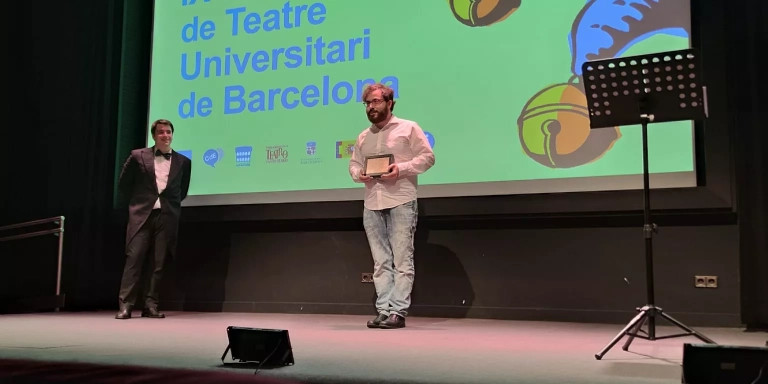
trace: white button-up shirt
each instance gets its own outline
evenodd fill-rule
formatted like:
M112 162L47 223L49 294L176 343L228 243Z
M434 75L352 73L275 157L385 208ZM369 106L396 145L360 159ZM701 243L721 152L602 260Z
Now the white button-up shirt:
M153 148L154 164L155 170L156 182L158 194L162 194L166 187L170 170L171 160L167 159L163 156L154 156L155 148ZM161 209L161 204L159 196L154 205L153 209Z
M413 200L417 199L417 175L424 172L434 165L435 157L432 149L423 131L416 122L403 119L393 116L384 128L378 129L375 125L371 125L358 136L349 165L349 171L352 178L355 182L361 182L359 178L363 170L366 156L392 154L399 169L399 177L395 180L385 180L378 178L365 182L365 189L364 206L370 210L380 210L394 207Z

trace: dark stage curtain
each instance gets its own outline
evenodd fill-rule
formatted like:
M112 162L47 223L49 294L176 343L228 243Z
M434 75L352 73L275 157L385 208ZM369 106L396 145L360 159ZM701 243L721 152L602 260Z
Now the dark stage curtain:
M764 1L740 0L720 4L715 12L723 12L726 26L723 35L726 42L727 72L723 74L727 80L729 119L734 145L737 205L740 239L741 299L742 319L748 328L768 330L768 157L763 147L768 141L766 118L768 107L766 64L768 45L768 29L765 24L768 19L768 6Z
M122 257L122 229L114 223L112 201L120 65L122 16L122 0L81 1L67 2L6 2L1 6L5 21L7 48L4 53L5 73L9 85L6 91L7 109L2 130L2 172L3 176L1 225L62 215L66 217L62 281L62 292L67 293L67 308L85 308L103 305L107 297L116 297ZM50 273L50 269L17 270L13 260L30 256L20 252L3 258L3 268L10 268L17 275ZM56 262L56 250L52 247L44 256Z

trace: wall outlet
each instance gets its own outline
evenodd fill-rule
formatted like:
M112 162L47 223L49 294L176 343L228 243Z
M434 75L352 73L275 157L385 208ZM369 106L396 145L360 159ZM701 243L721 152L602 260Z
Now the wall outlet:
M694 286L698 288L718 288L718 276L708 275L695 275L694 278Z
M373 273L362 273L361 276L361 282L364 283L372 283L373 281Z

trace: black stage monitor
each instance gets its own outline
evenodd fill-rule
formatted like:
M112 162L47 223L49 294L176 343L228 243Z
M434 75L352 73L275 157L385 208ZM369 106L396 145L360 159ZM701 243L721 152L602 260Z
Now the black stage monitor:
M683 354L683 384L768 384L768 348L761 347L730 346L706 344L691 344L685 343Z
M277 367L295 364L288 332L287 330L254 328L228 326L227 332L229 343L222 357L222 363L227 353L231 350L232 359L241 362L258 362L260 367Z

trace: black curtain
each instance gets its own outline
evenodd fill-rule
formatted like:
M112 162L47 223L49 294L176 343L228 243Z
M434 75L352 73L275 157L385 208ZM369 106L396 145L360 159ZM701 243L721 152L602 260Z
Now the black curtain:
M2 5L7 33L7 49L4 55L8 80L6 122L2 130L2 172L3 176L1 225L62 215L66 217L65 224L62 280L62 292L67 293L67 308L91 308L116 295L121 263L121 230L113 218L112 201L117 114L121 46L122 4L118 0L82 1L68 2L9 2ZM3 268L15 269L13 258L3 259ZM55 260L55 249L47 249L45 256ZM17 270L18 275L44 272ZM19 259L27 257L23 252L12 256Z
M768 142L766 118L768 107L766 64L768 45L768 6L764 1L750 0L739 0L720 4L714 12L722 12L725 19L725 28L722 35L726 42L727 72L722 74L727 80L729 120L734 144L737 205L740 239L741 296L742 321L748 328L768 330L768 156L762 146Z

